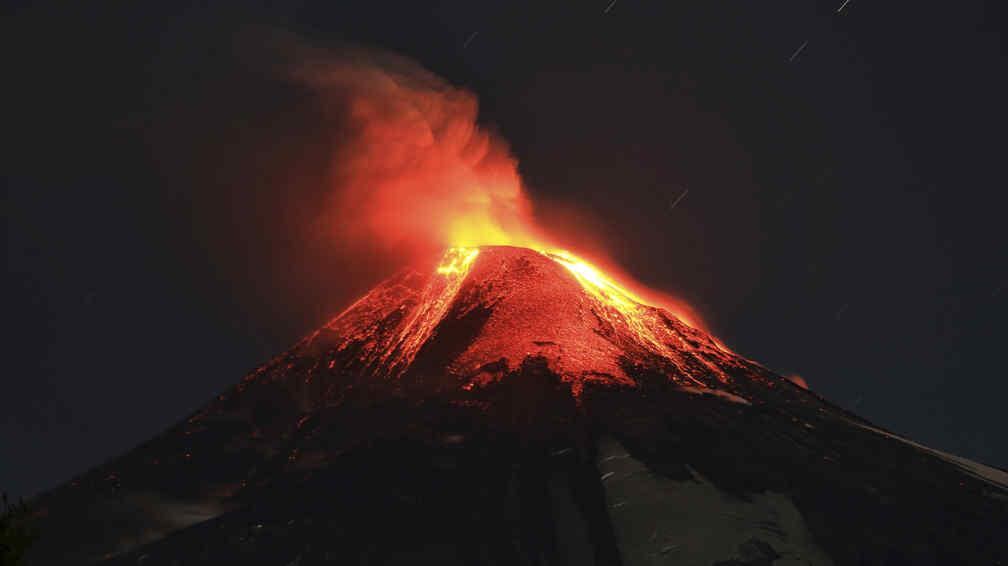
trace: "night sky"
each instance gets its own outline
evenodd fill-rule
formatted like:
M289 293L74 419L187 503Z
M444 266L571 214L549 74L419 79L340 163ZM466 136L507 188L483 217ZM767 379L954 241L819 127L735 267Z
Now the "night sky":
M882 426L931 446L1002 467L1008 466L1003 320L1008 316L1005 173L1008 86L1006 44L997 27L1007 19L1001 4L848 1L812 2L611 2L392 3L373 0L359 3L166 3L115 8L18 3L3 19L6 270L4 281L5 367L0 395L0 489L28 497L131 448L169 426L316 327L398 267L391 257L360 254L309 229L325 198L333 137L315 98L266 71L249 41L280 30L321 46L354 43L403 54L480 98L480 121L509 141L542 224L580 222L636 279L694 304L716 336L737 351L781 373L799 373L824 397ZM581 211L575 219L549 213L572 203Z

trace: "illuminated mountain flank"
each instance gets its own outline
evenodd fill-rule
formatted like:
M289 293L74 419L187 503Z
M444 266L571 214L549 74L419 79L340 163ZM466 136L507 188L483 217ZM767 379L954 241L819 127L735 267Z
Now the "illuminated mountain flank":
M35 500L41 535L30 564L60 564L440 564L998 564L1008 560L1006 473L904 440L824 401L818 395L729 350L706 331L662 308L653 307L591 265L564 251L501 247L451 248L437 265L402 272L379 285L324 326L161 435L126 454Z

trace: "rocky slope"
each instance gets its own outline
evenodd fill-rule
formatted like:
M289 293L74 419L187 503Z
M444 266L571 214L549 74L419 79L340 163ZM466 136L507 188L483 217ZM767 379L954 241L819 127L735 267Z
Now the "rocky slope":
M37 499L42 538L30 559L33 564L497 564L999 564L1008 560L1008 476L1002 471L937 452L889 434L732 351L663 310L647 306L564 257L521 248L497 247L450 251L435 269L403 272L380 285L317 332L249 375L186 420L129 453Z

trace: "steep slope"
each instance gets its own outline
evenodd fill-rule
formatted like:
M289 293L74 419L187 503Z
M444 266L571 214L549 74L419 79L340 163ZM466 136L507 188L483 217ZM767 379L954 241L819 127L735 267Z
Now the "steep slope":
M43 540L32 557L35 564L76 564L105 559L111 564L517 563L636 564L996 564L1007 559L1008 490L1004 472L938 453L887 433L725 348L717 340L660 309L648 306L592 268L563 253L504 247L450 250L435 269L405 271L380 285L320 330L254 372L189 418L141 447L38 499Z
M586 279L561 258L522 248L492 247L479 250L452 249L433 278L411 272L378 287L298 347L303 351L350 353L370 376L395 379L430 388L468 389L499 381L504 374L519 367L525 358L540 357L578 396L586 383L635 384L624 366L646 367L664 374L671 383L697 388L730 382L728 372L741 371L765 379L757 366L720 347L712 337L686 325L664 311L637 303L621 289Z

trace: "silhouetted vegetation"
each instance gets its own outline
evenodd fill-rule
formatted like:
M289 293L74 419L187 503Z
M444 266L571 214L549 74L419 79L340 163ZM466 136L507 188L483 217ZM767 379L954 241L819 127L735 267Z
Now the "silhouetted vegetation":
M7 494L5 492L2 496L2 508L0 508L0 566L13 566L22 564L23 557L27 549L35 538L35 534L28 523L29 518L28 507L21 501L14 503L9 502Z

